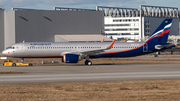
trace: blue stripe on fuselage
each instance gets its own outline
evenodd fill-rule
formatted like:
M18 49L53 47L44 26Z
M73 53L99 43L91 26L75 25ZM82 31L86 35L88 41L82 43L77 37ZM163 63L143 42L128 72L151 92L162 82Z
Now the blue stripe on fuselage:
M101 53L97 55L95 55L96 58L101 57L129 57L143 55L148 53L152 53L157 51L161 51L156 49L155 50L155 45L168 45L171 43L165 43L157 44L149 43L148 46L148 51L147 52L143 52L144 45L141 46L137 48L126 50L125 51L113 52ZM163 50L165 49L160 49Z

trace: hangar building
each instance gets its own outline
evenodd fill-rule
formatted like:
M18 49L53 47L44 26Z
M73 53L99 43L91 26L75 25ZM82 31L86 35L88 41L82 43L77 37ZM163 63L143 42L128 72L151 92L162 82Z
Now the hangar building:
M57 7L53 10L41 10L27 9L13 8L13 10L9 11L4 11L2 8L0 11L0 23L2 27L0 29L0 51L12 44L25 41L26 42L43 42L74 41L86 41L84 34L85 36L86 34L89 39L88 35L96 35L96 38L92 38L88 40L91 41L100 41L104 38L106 38L106 40L110 40L109 39L101 35L100 34L100 33L103 29L103 25L104 21L102 12L100 11L93 10L87 9L77 9L59 8ZM66 40L66 36L67 34L69 39L70 40ZM81 37L74 37L74 35L78 35ZM69 38L72 35L73 38Z

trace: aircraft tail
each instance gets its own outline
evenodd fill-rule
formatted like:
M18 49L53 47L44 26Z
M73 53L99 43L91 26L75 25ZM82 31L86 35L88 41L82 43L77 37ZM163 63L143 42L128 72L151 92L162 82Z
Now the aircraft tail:
M161 43L167 43L168 38L170 30L172 23L172 19L165 19L155 31L147 40L146 43L152 43L156 42Z

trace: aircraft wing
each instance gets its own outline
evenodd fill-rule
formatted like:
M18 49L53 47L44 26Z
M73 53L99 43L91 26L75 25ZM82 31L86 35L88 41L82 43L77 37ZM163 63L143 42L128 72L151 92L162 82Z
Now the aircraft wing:
M103 49L93 50L88 51L84 51L80 52L80 54L85 55L96 55L97 53L104 52L104 50L107 50L112 48L116 40L116 38L111 44L111 45Z
M92 50L86 51L72 51L60 53L63 55L66 54L72 54L83 55L87 56L88 55L96 55L97 53L104 52L104 51L112 48L116 40L116 39L110 44L111 45L103 49Z
M95 55L98 53L103 52L105 51L103 50L108 50L108 48L104 48L106 49L93 50L89 51L82 51L78 53L81 55L92 55L90 56Z

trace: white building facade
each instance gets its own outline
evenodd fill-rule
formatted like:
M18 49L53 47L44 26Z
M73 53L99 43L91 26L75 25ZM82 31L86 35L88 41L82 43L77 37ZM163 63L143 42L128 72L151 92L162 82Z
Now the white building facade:
M129 40L133 40L133 39L141 41L146 40L158 27L162 22L164 19L171 18L173 19L173 24L171 30L170 35L175 35L175 36L179 35L179 19L178 8L172 7L167 7L153 6L149 6L141 5L140 8L140 10L132 8L123 8L111 7L107 7L97 6L96 9L102 11L104 14L104 30L102 34L103 34L107 37L114 39L120 40L122 39Z
M141 26L140 21L140 17L131 17L117 18L105 17L104 20L104 28L105 36L115 39L139 39L141 36L140 31L141 29L140 24Z

